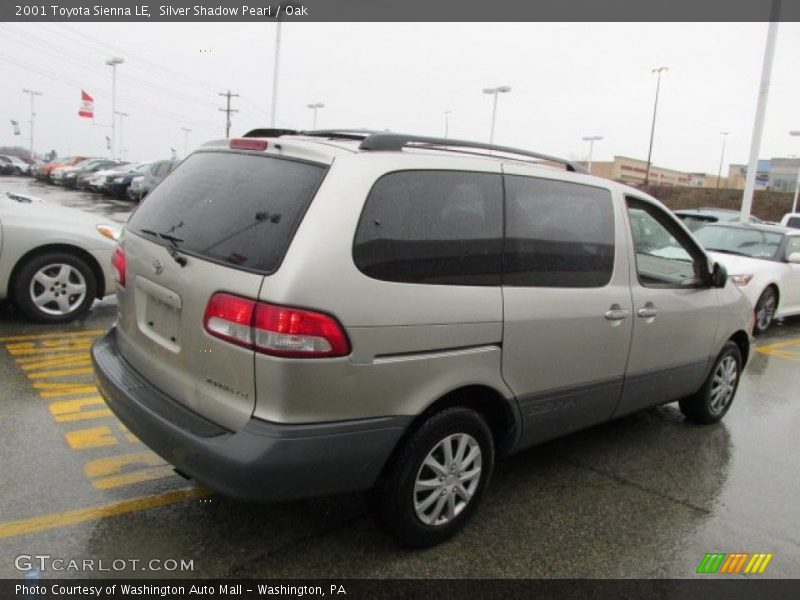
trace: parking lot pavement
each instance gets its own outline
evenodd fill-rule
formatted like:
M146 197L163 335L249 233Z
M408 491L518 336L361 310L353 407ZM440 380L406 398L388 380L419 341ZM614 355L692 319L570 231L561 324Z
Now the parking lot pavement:
M798 473L800 406L800 318L776 324L759 342L730 413L720 425L703 427L684 422L675 404L637 414L523 452L500 463L483 505L462 534L442 546L414 553L399 549L370 521L360 494L268 506L248 505L217 497L181 478L126 431L109 412L93 387L88 351L91 342L114 322L115 301L98 302L85 321L59 327L24 324L9 308L0 308L0 474L0 577L19 577L14 557L45 553L54 558L103 560L105 568L125 567L120 571L40 573L42 577L69 576L324 577L693 577L706 552L772 553L765 577L800 577L800 480ZM125 203L98 202L91 196L46 188L18 179L14 190L124 218ZM167 560L192 561L192 572L144 569L173 565ZM111 563L138 558L139 563Z

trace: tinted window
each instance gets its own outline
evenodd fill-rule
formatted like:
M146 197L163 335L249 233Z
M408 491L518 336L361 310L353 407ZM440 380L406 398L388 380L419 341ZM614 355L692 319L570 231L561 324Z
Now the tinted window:
M381 280L414 283L462 285L500 285L502 261L502 183L500 174L440 171L404 171L385 175L375 183L367 199L357 231L354 246L354 260L357 267L368 276Z
M628 197L627 203L636 257L636 263L638 278L641 284L647 286L677 286L695 284L702 275L699 261L692 255L698 251L689 244L684 233L663 211L647 203ZM698 230L698 235L716 226L710 225Z
M614 219L611 193L607 190L583 185L519 176L506 176L506 237L505 285L516 286L559 287L602 287L610 281L614 262Z
M155 240L155 232L171 237L181 251L233 265L265 272L272 272L278 267L287 249L295 230L325 173L325 167L272 157L224 152L202 152L191 156L153 191L128 222L127 229Z
M800 217L790 217L787 221L786 226L794 228L800 228Z

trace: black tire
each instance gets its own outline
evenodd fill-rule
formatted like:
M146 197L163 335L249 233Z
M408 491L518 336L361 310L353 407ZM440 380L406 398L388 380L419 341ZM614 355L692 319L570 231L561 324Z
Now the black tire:
M679 401L680 410L689 419L698 423L705 424L717 423L725 416L733 401L741 378L742 366L742 357L738 346L733 341L728 341L715 361L706 381L698 392ZM732 381L727 374L729 368L735 368L734 377Z
M65 323L79 318L87 313L96 297L97 281L94 272L82 258L67 252L48 252L34 256L21 265L15 276L11 294L15 306L29 319L44 323ZM39 281L34 282L34 277L41 273L52 277L50 290ZM53 298L48 304L37 305L33 297L37 295L43 299ZM59 277L61 273L68 277L62 282ZM61 271L61 265L67 266L69 270ZM81 285L84 289L82 293L77 292ZM67 304L59 306L58 301ZM61 298L66 297L66 301Z
M756 304L754 310L754 315L755 319L753 331L754 334L763 334L769 327L774 319L774 313L777 308L778 300L777 290L773 286L769 286L763 291Z
M377 522L402 545L411 548L422 548L439 544L457 533L467 522L479 504L484 491L490 479L494 463L494 446L492 434L485 421L476 411L462 407L452 407L434 415L420 425L405 441L387 468L370 497L370 505ZM475 460L455 461L455 470L444 480L436 475L429 477L434 471L424 464L430 453L446 465L444 457L435 453L449 443L457 455L461 439L467 444L462 457L468 459L476 446L480 450ZM451 504L456 508L453 518L446 514L440 516L445 522L430 524L422 521L415 507L415 500L422 504L435 497L429 508L432 518L437 509L447 513ZM433 482L429 488L415 493L416 479L429 476L421 483ZM478 474L460 485L457 481L460 475L466 478L477 469ZM466 493L469 488L471 492L467 501L459 488ZM457 471L468 467L470 471Z

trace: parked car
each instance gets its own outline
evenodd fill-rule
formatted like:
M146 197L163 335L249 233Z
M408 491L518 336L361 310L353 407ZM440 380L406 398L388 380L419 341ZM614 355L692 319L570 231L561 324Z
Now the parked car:
M780 222L780 226L800 229L800 213L788 213L783 216Z
M250 137L210 143L184 160L131 215L115 257L119 321L92 349L99 390L127 428L180 471L226 496L268 502L371 488L371 503L380 523L408 547L437 544L458 531L473 514L490 479L496 457L645 408L678 400L688 420L717 423L730 407L751 349L752 308L724 271L660 202L634 188L580 172L582 167L541 154L472 142L381 133L327 132L287 135L262 129ZM651 251L666 242L683 252L676 260ZM535 163L543 159L566 166L566 171ZM634 217L643 227L629 229Z
M180 162L176 160L163 160L153 162L145 172L141 187L141 191L137 200L141 200L149 194L155 186L163 180Z
M89 157L81 156L72 156L55 162L45 163L38 172L39 173L38 178L49 182L52 171L58 168L68 166L73 166L87 159Z
M135 177L143 175L151 163L147 162L141 162L130 166L124 171L120 169L115 173L108 176L104 189L106 194L119 198L126 198L128 188Z
M23 315L34 321L50 323L61 323L80 318L89 310L95 298L101 298L114 291L111 259L119 232L118 226L109 220L77 210L44 202L34 197L0 191L0 237L3 241L0 256L0 300L9 299Z
M735 210L716 208L700 208L698 209L685 209L675 210L674 212L684 223L691 231L695 231L704 226L711 223L722 222L738 221L740 217L740 212ZM748 222L757 224L763 221L751 215Z
M74 188L85 189L91 176L98 171L111 168L121 164L120 161L105 159L98 159L90 163L66 172L64 176L63 184L67 187Z
M30 173L30 168L28 164L17 156L9 155L0 155L0 174L22 175L26 175Z
M102 169L96 172L89 178L88 189L95 192L104 193L107 185L111 177L116 176L118 172L123 171L134 166L136 163L121 163L109 168Z
M754 308L755 322L754 333L764 333L775 319L800 314L800 230L766 225L730 224L719 224L706 226L694 234L714 258L725 265L734 283L739 286Z
M90 158L82 161L71 166L62 166L53 169L50 174L50 182L56 185L64 185L66 175L69 173L81 168L94 164L105 159Z
M144 175L136 175L131 181L131 183L127 190L126 194L128 199L137 202L141 199L142 195L142 186L144 178Z

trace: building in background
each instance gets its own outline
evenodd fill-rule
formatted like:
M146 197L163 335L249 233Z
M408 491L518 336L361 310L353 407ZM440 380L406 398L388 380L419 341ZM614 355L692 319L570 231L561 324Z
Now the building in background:
M593 161L591 170L592 174L618 181L635 186L640 186L644 184L647 167L647 161L623 156L615 156L613 161ZM688 173L651 165L649 181L651 185L666 186L707 187L717 187L717 175L709 175L702 173ZM721 187L725 187L724 179L721 183Z
M756 190L768 190L793 193L797 184L798 171L800 170L800 158L782 158L778 157L767 160L759 160L756 177ZM730 189L744 189L747 172L747 165L731 164L729 168L728 180Z

